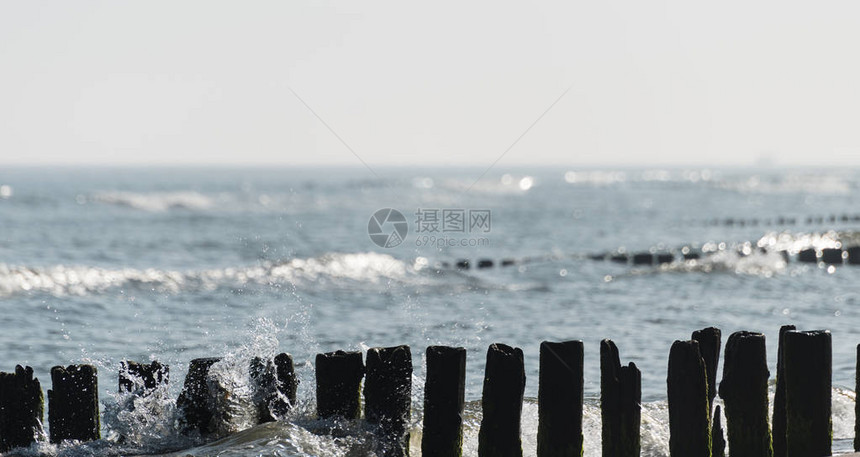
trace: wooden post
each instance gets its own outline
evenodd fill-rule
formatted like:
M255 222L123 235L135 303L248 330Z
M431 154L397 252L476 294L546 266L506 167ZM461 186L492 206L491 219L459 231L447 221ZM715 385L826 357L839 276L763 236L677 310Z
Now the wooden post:
M713 327L709 327L693 332L691 338L699 343L700 352L705 363L706 368L708 385L709 413L709 420L711 421L712 445L715 441L715 433L723 434L722 429L714 427L713 420L714 400L717 394L717 384L716 380L718 368L721 345L721 331L717 328Z
M283 416L291 410L296 404L299 380L295 372L294 363L291 355L287 353L281 353L275 356L274 360L277 382L276 386L278 392L282 395L275 402L272 408L274 413L278 416Z
M817 263L817 254L815 248L809 248L803 250L798 253L798 261L804 263Z
M316 392L318 417L322 419L336 418L352 420L360 418L360 391L361 381L364 374L364 365L361 352L336 351L328 353L318 354L316 358L316 377L317 383Z
M715 408L714 415L712 421L712 457L725 457L725 450L726 444L721 423L721 410L719 404Z
M777 371L772 424L773 434L772 438L773 444L774 457L787 457L786 452L786 418L784 360L784 336L787 331L796 329L794 325L785 325L780 328L779 335L777 359Z
M253 400L256 409L259 423L271 422L283 417L292 409L296 401L297 388L299 381L295 374L293 361L291 355L286 353L280 353L274 357L274 360L264 360L259 357L254 357L250 364L250 376L254 390Z
M411 351L408 345L383 348L372 348L368 350L366 364L366 380L364 388L365 414L368 423L377 425L379 434L381 448L379 454L386 457L400 457L409 455L409 437L408 428L411 415L411 385L413 369Z
M627 366L621 366L619 354L617 347L611 340L606 339L600 342L601 396L602 440L602 456L607 457L638 457L640 453L641 389L641 374L635 364L631 363Z
M142 396L147 395L153 391L160 385L167 384L169 377L169 367L158 362L154 361L148 364L143 364L132 361L121 361L118 377L119 389L119 393L131 393Z
M26 447L35 442L38 436L42 434L42 424L44 407L43 396L39 380L33 377L33 371L31 367L23 367L17 364L14 373L0 373L0 452L5 452L18 447Z
M50 442L59 444L64 440L76 440L83 441L96 440L100 438L100 429L97 374L97 368L91 365L70 365L66 367L56 366L51 369L52 389L48 391Z
M496 343L488 347L482 398L482 409L483 413L479 433L478 457L522 457L521 426L521 414L525 383L525 375L523 354L521 349L502 344Z
M848 256L847 260L848 264L855 265L860 264L860 246L853 246L845 250L847 251Z
M768 384L769 372L767 368L765 338L764 334L741 331L733 333L728 339L726 348L724 374L719 390L720 397L724 400L727 421L729 454L735 457L772 457L771 437L768 422Z
M210 391L207 381L209 371L212 366L221 360L220 358L199 358L191 360L184 383L183 388L176 402L177 408L182 414L180 421L182 428L182 432L186 434L194 432L204 435L214 432L213 416L214 412L210 404Z
M786 435L786 449L788 457L805 456L831 456L832 433L831 408L832 357L831 336L830 331L787 331L785 337L786 415L787 420Z
M696 341L675 341L670 350L667 382L668 390L668 402L670 429L670 437L669 441L671 457L711 457L711 442L709 418L707 378L706 369Z
M717 385L716 381L721 347L721 331L717 328L713 327L709 327L697 331L693 331L691 339L698 342L701 355L704 361L707 372L709 406L712 406L717 393ZM709 407L709 418L710 412L713 408Z
M424 411L422 441L422 455L445 457L460 457L462 453L462 444L463 436L462 425L464 408L466 349L458 347L431 346L426 349L426 361L427 369L424 393Z
M583 440L582 425L584 377L583 373L584 357L583 341L545 342L540 344L540 364L538 401L539 417L537 437L537 457L581 457L583 450Z
M253 357L250 362L249 367L249 376L251 385L253 392L252 398L256 414L257 423L265 423L275 421L276 417L273 414L273 410L279 399L277 388L277 375L274 364L272 360L265 360L261 357Z

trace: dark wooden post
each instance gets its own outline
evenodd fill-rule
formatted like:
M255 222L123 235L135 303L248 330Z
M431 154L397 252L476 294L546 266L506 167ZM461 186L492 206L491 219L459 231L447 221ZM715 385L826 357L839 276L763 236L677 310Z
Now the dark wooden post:
M274 356L274 360L265 360L259 357L254 357L250 364L250 376L254 390L253 401L256 409L259 423L271 422L283 417L292 409L296 401L297 388L299 381L295 374L292 356L284 352Z
M318 354L316 358L316 378L317 382L316 391L318 417L322 419L334 418L347 419L351 420L360 418L360 391L361 381L364 374L364 365L361 352L336 351L328 353Z
M786 435L787 455L791 457L800 456L831 456L832 433L831 408L832 356L831 337L830 331L787 331L785 337L786 415L787 420Z
M525 375L523 354L521 349L502 344L496 343L488 347L482 398L482 409L483 413L479 433L479 457L522 457L521 426L521 414L525 383Z
M780 328L779 335L777 359L777 369L772 426L772 435L774 457L787 457L786 452L786 420L785 387L784 362L784 334L788 331L796 329L794 325L785 325Z
M701 355L704 361L707 372L709 406L713 406L713 402L717 394L717 385L716 381L721 345L721 331L717 328L713 327L709 327L697 331L693 331L691 339L698 342ZM709 411L713 409L709 407Z
M713 327L709 327L697 331L693 331L691 339L699 342L699 348L706 367L708 386L709 412L709 419L711 422L712 446L715 441L715 435L718 434L722 435L723 431L721 427L720 428L714 427L713 420L714 400L717 394L717 384L716 380L718 368L721 345L721 331L717 328Z
M409 438L408 427L411 416L411 385L413 369L411 351L408 345L401 346L369 349L366 358L366 380L364 388L365 414L368 423L377 425L380 439L380 455L387 457L409 456Z
M768 422L768 406L767 387L769 372L767 368L765 338L764 334L741 331L733 333L728 340L726 348L724 374L718 393L724 401L727 421L729 454L735 457L772 457L771 437Z
M462 453L462 425L464 408L466 353L466 349L441 346L429 346L426 351L426 361L427 369L424 393L424 411L422 441L422 455L444 457L460 457Z
M158 362L154 361L148 364L131 361L124 361L120 363L120 368L118 376L119 393L133 393L137 395L147 395L153 391L160 385L167 384L169 377L169 367Z
M580 457L583 451L583 443L582 422L584 377L583 373L584 357L583 341L545 342L540 344L540 364L538 401L539 417L537 439L537 453L539 457L573 456Z
M207 379L210 368L222 359L218 358L199 358L191 360L182 390L176 402L177 408L182 414L180 421L182 428L182 432L187 434L195 431L201 435L205 435L214 432L213 418L214 414L210 400L210 391Z
M100 428L98 394L97 373L96 367L89 365L70 365L66 367L56 366L51 369L52 389L48 391L50 442L55 443L60 443L64 440L76 440L83 441L96 440L100 438Z
M33 377L33 371L31 367L24 367L17 365L14 373L0 373L0 452L5 452L18 447L26 447L36 441L37 437L43 433L42 428L44 405L43 396L39 380Z
M709 418L707 378L706 369L696 341L675 341L670 350L667 382L668 390L668 402L670 429L670 456L675 457L711 457L711 442Z
M251 385L253 392L252 398L257 417L257 423L264 423L271 422L276 420L273 410L278 403L279 397L277 389L277 375L273 360L266 360L261 357L253 357L250 362L249 367L249 376Z
M606 339L600 342L601 396L602 442L602 456L607 457L638 457L640 453L641 390L641 373L632 362L627 366L621 366L619 353L617 347L611 340Z
M296 404L299 380L295 372L294 363L291 355L287 353L279 353L274 359L277 383L277 391L282 395L275 402L272 408L274 413L279 417L284 415L290 411Z
M721 410L719 404L715 408L714 415L712 421L712 457L725 457L725 450L726 444L721 423Z

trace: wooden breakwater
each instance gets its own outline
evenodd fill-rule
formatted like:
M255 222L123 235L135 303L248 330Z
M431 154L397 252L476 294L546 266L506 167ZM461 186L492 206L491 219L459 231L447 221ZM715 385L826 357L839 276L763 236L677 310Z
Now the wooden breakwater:
M738 331L727 338L722 379L717 383L721 336L719 329L708 328L693 332L690 340L678 340L670 347L667 380L671 457L748 456L775 457L820 457L830 455L832 435L831 413L832 339L828 331L798 331L787 325L780 330L773 418L768 417L768 373L764 334ZM370 349L364 358L360 352L338 351L316 355L316 402L318 418L336 422L364 420L375 430L378 456L409 456L413 365L409 346ZM583 369L586 351L582 341L542 342L539 350L537 456L581 456L583 452ZM522 349L494 343L487 348L479 439L479 456L522 456L521 415L526 379ZM421 450L424 456L458 456L462 455L466 349L432 345L427 348ZM599 350L603 457L640 456L641 374L634 363L622 365L617 346L610 340L602 340ZM98 371L91 365L55 366L51 371L52 388L48 392L49 441L54 442L99 440ZM0 373L0 453L43 439L44 400L41 386L30 367L17 366L13 373ZM181 428L184 433L215 437L227 411L221 410L217 399L231 396L211 380L210 371L220 358L192 359L176 406L182 413ZM295 405L298 382L290 355L280 354L269 361L255 357L248 366L257 423L278 420ZM118 378L118 391L139 397L150 395L168 382L169 368L156 362L145 364L128 361L121 363ZM715 396L722 398L726 421L724 433ZM858 384L860 388L860 344L858 348Z

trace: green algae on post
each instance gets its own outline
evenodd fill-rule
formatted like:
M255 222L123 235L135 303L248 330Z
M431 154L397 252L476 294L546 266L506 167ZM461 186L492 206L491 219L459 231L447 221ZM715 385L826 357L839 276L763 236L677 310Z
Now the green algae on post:
M537 437L537 457L581 457L583 452L583 438L582 425L584 377L583 379L584 349L582 341L567 341L565 342L542 342L540 346L540 363L538 401L539 417Z
M482 397L482 418L479 433L478 457L522 457L521 424L521 415L526 376L525 378L523 351L503 344L495 343L488 348Z
M464 407L465 389L466 349L461 347L431 346L426 349L426 364L427 370L424 391L424 410L422 440L421 439L422 455L445 457L462 457L463 432L462 427Z

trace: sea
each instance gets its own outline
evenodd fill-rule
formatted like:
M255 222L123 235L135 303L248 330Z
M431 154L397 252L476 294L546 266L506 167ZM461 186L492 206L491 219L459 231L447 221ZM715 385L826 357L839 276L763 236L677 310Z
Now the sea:
M860 230L860 170L848 168L526 168L497 165L493 168L291 167L93 167L3 167L0 179L0 370L13 371L16 364L31 366L47 391L52 366L87 363L98 367L102 440L54 445L43 441L16 452L24 455L321 456L376 456L375 438L361 422L334 435L315 418L315 354L409 344L413 356L412 456L419 455L425 371L424 350L432 344L467 348L464 456L475 456L481 415L480 402L487 347L494 342L522 348L527 375L521 433L525 456L536 452L539 344L543 341L583 340L585 349L585 456L600 456L599 343L607 337L617 343L623 363L634 362L642 372L642 456L668 456L667 365L670 345L703 327L718 326L725 341L732 332L747 330L765 334L772 391L779 327L790 323L804 330L829 329L833 340L833 452L849 451L853 440L856 348L860 340L860 266L797 262L798 250L853 245ZM277 422L257 426L240 414L221 437L186 436L179 432L175 401L192 358L224 357L217 370L240 410L248 394L248 360L291 353L300 381L296 406ZM160 395L130 404L117 390L117 372L123 360L159 361L170 366L170 382ZM673 262L650 265L606 260L635 253L669 253ZM699 259L684 260L683 253L704 252Z

